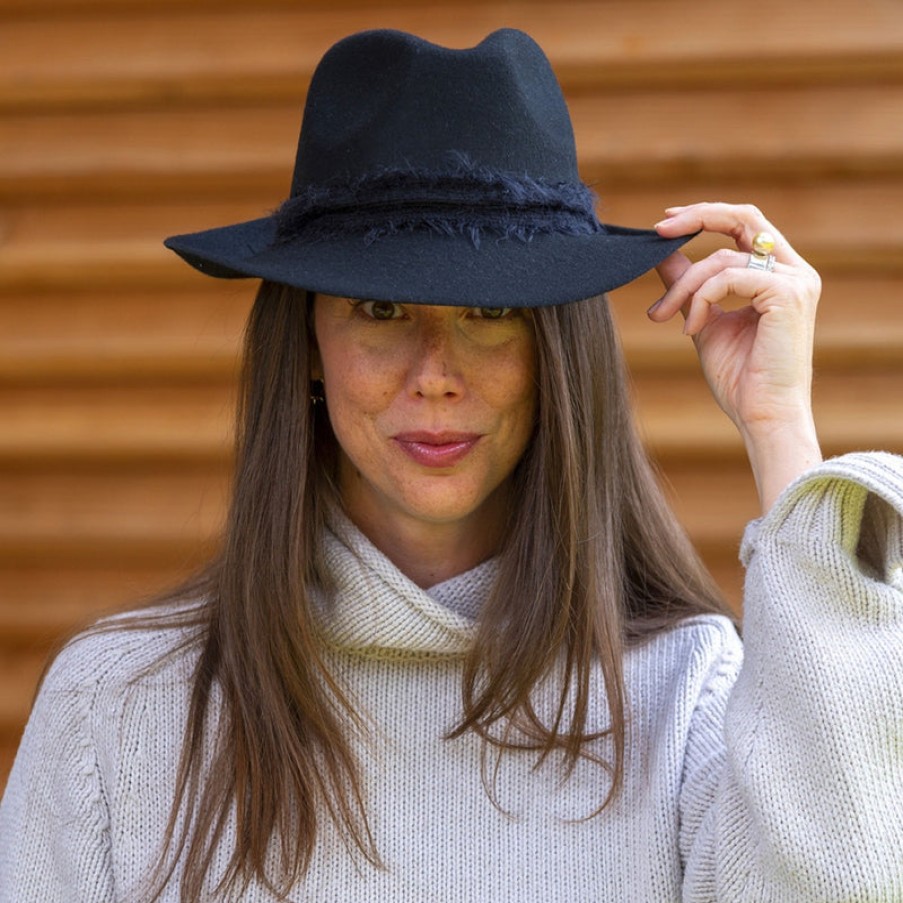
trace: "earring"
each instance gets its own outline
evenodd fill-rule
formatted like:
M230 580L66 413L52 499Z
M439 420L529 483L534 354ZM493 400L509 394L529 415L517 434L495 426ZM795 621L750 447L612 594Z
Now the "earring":
M322 379L313 379L310 384L310 399L312 404L316 406L321 403L325 403L325 387Z

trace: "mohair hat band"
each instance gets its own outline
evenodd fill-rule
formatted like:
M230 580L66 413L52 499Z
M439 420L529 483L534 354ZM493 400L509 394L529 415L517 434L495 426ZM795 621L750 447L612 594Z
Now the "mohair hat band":
M274 214L251 221L168 238L165 244L202 272L224 278L257 277L331 295L400 302L492 307L533 307L581 300L613 289L648 271L693 236L664 240L653 230L632 229L600 223L595 214L593 193L579 179L572 123L558 83L545 54L529 36L514 29L495 31L473 49L451 50L398 31L368 31L345 38L327 52L311 78L289 197Z

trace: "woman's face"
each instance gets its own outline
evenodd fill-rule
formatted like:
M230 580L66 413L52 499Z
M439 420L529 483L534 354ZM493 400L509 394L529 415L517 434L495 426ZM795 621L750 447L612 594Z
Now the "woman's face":
M504 486L532 436L536 403L534 331L530 311L400 304L317 295L314 313L316 343L313 378L323 378L329 418L341 449L339 486L348 515L366 532L399 530L402 534L431 525L480 531L497 521L505 501Z

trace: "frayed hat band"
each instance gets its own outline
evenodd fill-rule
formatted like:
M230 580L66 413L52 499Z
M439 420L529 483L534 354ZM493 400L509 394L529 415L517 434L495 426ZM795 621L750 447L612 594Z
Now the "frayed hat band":
M445 235L465 235L478 247L485 237L526 241L539 234L586 235L605 231L594 214L594 194L582 183L546 183L535 179L474 167L459 155L454 169L438 172L410 170L385 171L346 183L309 187L283 204L275 214L278 244L296 240L323 240L357 234L368 244L386 236L402 232L429 231Z

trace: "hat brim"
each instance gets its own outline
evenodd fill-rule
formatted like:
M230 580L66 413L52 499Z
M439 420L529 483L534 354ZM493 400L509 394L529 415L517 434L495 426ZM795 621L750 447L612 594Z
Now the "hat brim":
M688 235L666 240L653 231L606 225L605 231L586 235L538 234L529 239L484 237L477 249L469 237L444 235L428 231L400 232L366 243L359 234L309 241L276 242L274 219L267 217L230 226L170 237L163 243L202 273L219 278L255 277L337 296L401 302L488 307L538 307L583 300L624 285L656 266L694 236Z

